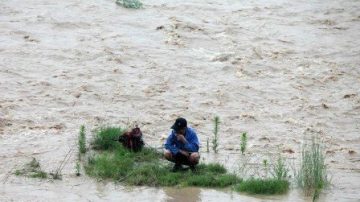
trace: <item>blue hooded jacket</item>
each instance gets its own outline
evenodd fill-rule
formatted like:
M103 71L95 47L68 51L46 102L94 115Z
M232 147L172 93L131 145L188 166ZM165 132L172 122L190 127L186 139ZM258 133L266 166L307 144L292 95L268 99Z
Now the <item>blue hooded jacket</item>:
M187 127L185 133L185 139L187 140L187 144L185 144L177 140L175 131L173 129L170 133L166 141L165 145L165 149L170 150L173 155L176 155L179 151L180 149L189 152L198 152L199 148L199 143L197 135L194 129Z

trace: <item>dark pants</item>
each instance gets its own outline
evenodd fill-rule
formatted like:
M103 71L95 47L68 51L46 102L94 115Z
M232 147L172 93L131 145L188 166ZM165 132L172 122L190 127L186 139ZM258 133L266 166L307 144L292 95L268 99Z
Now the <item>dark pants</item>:
M188 157L184 155L179 152L174 156L174 160L175 164L191 165L193 165L190 162L189 157Z

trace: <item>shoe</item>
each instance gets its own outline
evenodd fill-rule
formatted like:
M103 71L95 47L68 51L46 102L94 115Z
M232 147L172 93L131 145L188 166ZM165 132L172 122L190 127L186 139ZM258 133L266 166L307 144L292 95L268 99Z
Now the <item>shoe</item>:
M189 166L189 167L192 172L196 172L197 170L195 166L193 165Z
M183 170L183 168L181 164L175 164L171 171L173 172L177 172Z

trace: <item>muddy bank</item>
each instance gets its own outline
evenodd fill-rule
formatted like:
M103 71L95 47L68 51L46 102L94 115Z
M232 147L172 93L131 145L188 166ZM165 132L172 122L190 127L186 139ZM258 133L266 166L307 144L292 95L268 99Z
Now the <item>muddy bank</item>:
M87 178L76 178L74 174L75 154L64 170L64 179L60 182L52 182L18 178L8 174L15 168L24 164L33 156L39 159L43 168L48 171L55 170L70 148L74 147L80 125L84 124L91 128L104 124L125 124L137 122L142 128L147 142L155 146L160 146L174 119L182 115L198 130L204 153L207 138L212 134L212 119L216 114L223 120L220 126L220 153L218 157L210 156L206 159L217 159L221 162L236 162L239 154L240 134L246 130L249 135L249 153L261 154L281 152L290 160L299 160L303 140L317 134L326 142L327 162L333 176L334 186L320 196L320 200L329 201L336 199L343 201L355 201L359 198L360 180L360 134L360 44L359 40L360 26L360 2L351 0L337 1L217 1L143 1L145 9L129 10L119 7L112 0L94 1L71 0L54 2L41 0L17 1L18 0L0 2L0 179L5 179L1 189L0 200L40 201L45 200L89 200L116 200L120 197L142 200L168 200L166 189L134 188L142 191L143 195L138 195L136 191L127 192L120 186L111 184L101 185ZM226 191L199 189L189 196L207 201L220 196L228 201L241 199L260 201L258 197L243 196ZM275 199L302 201L302 195L294 191Z

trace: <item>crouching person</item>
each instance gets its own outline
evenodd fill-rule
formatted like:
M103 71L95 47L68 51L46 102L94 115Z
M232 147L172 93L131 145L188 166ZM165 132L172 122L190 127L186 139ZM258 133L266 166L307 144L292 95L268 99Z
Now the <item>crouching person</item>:
M166 141L164 155L166 159L170 161L176 163L171 171L175 172L183 169L181 165L185 165L189 166L192 171L195 171L195 167L199 162L200 156L198 152L199 148L199 141L196 132L191 128L187 126L187 121L183 118L178 118L175 122L171 128L172 130Z

